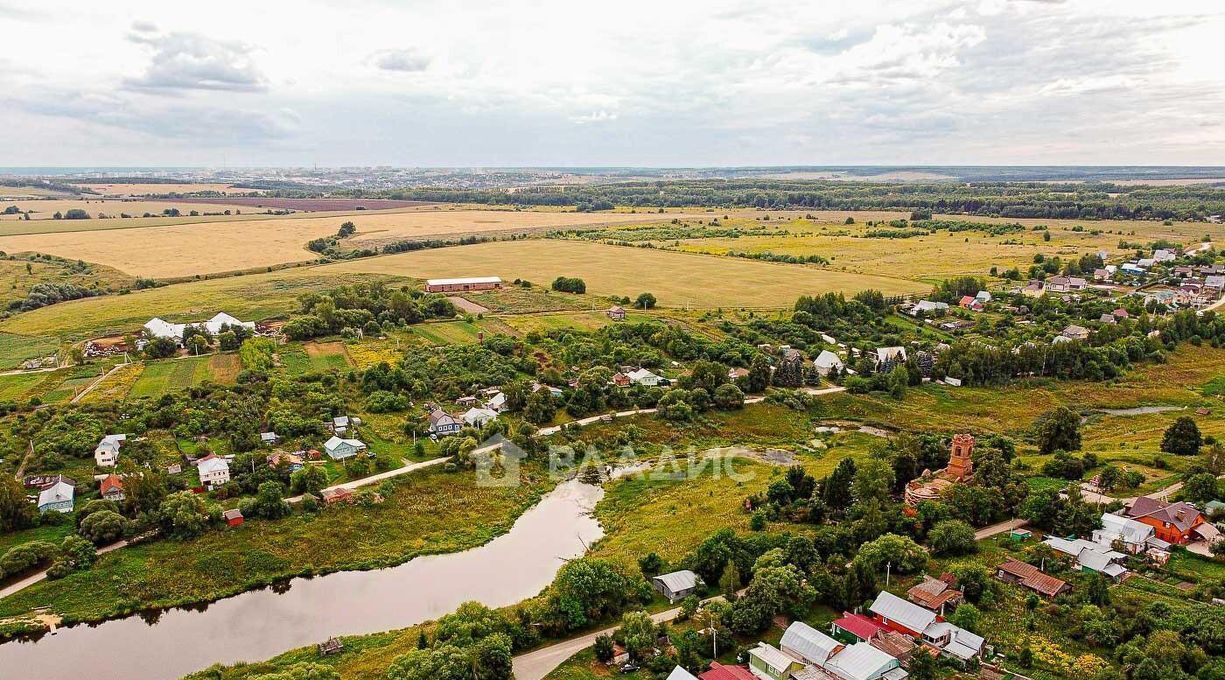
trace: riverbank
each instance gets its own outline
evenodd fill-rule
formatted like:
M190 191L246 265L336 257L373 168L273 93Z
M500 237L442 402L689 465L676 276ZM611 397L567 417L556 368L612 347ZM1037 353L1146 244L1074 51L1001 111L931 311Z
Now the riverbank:
M207 603L296 577L396 566L419 556L455 552L482 545L509 530L517 518L554 486L543 470L527 466L522 486L506 488L479 487L472 472L450 473L434 468L394 480L394 489L382 503L327 508L314 515L296 515L277 521L251 520L239 527L210 532L190 541L168 540L133 546L102 556L92 568L54 581L42 581L0 602L0 618L25 615L50 603L66 624L97 622L142 612Z

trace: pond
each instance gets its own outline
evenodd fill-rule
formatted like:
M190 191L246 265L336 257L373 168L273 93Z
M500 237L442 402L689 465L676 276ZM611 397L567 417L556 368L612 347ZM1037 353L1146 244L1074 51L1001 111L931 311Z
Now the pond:
M0 645L0 680L57 680L70 677L87 677L93 680L134 680L176 678L215 664L262 660L297 647L317 643L333 636L368 633L403 628L447 614L466 601L475 600L491 607L505 607L536 595L550 583L565 560L579 556L604 533L591 513L604 490L574 480L562 483L518 519L508 533L480 547L458 553L419 557L399 566L382 570L340 572L314 578L295 578L278 588L249 592L217 602L202 610L176 609L165 611L154 623L135 616L90 626L67 627L36 641L18 641Z

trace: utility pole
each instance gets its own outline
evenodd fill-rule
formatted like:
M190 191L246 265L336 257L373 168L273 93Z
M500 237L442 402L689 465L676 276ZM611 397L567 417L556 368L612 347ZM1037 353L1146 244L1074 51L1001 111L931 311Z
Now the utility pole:
M886 583L886 588L888 588L890 582L891 568L891 561L887 562Z

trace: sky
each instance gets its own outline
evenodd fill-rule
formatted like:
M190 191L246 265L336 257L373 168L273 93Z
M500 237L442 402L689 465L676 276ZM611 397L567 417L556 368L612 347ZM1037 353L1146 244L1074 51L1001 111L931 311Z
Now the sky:
M500 166L993 165L1225 165L1225 4L1217 0L853 0L626 0L576 3L572 0L230 1L186 3L157 0L0 0L0 166Z

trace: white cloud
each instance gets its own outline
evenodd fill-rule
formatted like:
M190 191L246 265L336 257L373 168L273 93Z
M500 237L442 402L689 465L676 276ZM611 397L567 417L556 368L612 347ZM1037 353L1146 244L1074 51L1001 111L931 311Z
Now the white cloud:
M1087 4L1046 0L862 0L852 4L786 0L626 0L610 4L540 0L491 3L476 0L358 1L356 7L315 0L258 3L214 0L207 14L156 0L120 0L98 7L61 0L1 0L0 30L22 21L0 44L0 85L14 97L0 104L0 121L11 139L45 139L60 131L62 143L6 147L6 163L39 165L54 156L69 164L183 163L205 149L264 163L464 165L562 165L884 163L1217 163L1225 154L1225 130L1212 113L1225 105L1225 40L1225 7L1211 0L1159 3L1137 0ZM133 145L133 135L164 143Z

